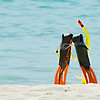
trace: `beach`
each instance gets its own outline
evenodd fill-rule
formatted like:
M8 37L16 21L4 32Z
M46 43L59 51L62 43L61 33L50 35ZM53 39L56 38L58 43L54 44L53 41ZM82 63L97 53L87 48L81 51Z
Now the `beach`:
M0 100L100 100L100 84L84 84L86 85L81 84L77 84L61 85L48 84L46 85L31 86L17 85L6 85L0 86Z
M81 84L81 79L76 79L75 75L79 77L78 72L82 73L79 63L79 59L78 61L73 61L71 57L70 61L66 81L66 85L53 85L54 81L56 72L60 63L59 64L59 59L56 54L56 50L60 49L60 45L62 41L62 34L72 33L74 35L81 34L83 35L84 43L86 43L86 37L84 32L82 28L78 24L78 19L82 22L88 31L90 36L90 42L89 55L90 65L95 73L98 81L100 83L100 69L99 65L100 59L100 45L99 47L100 39L100 4L100 0L91 0L93 1L86 0L80 1L82 0L0 0L0 100L100 100L100 84L86 84ZM71 50L75 58L77 58L77 54L74 46L71 46Z

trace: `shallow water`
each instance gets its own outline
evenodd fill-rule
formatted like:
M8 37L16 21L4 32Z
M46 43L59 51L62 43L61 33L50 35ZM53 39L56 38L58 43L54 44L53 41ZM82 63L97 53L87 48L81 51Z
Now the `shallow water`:
M81 33L84 35L84 32L83 31L77 23L77 20L80 19L84 24L90 34L90 53L89 55L91 63L91 66L95 72L99 83L100 78L99 77L99 70L100 70L99 66L100 52L99 53L100 45L99 47L100 38L99 40L100 34L100 1L98 0L90 0L92 1L87 0L83 1L84 0L77 1L79 0L27 0L0 0L0 85L9 84L35 85L44 84L53 84L56 71L58 67L58 59L56 55L55 50L60 45L61 41L61 34L66 33L70 33L77 34ZM71 61L68 72L67 79L67 84L74 83L81 83L81 80L76 79L74 76L75 74L78 75L78 71L81 70L78 62ZM85 40L85 36L84 36L84 40ZM75 50L73 50L74 54Z

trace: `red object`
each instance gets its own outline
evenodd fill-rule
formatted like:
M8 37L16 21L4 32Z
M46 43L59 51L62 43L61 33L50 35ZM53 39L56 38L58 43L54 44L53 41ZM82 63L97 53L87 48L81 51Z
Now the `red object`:
M84 26L80 20L78 20L78 24L82 27L84 27Z

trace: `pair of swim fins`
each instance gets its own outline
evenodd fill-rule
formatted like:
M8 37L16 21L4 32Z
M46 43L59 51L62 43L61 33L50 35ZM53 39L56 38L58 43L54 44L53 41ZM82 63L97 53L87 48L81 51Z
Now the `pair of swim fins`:
M83 35L81 34L73 36L73 34L62 34L62 42L60 48L60 55L59 62L59 66L56 73L55 77L54 84L58 84L65 85L66 83L66 78L69 65L70 61L71 51L71 45L73 41L74 44L76 49L77 55L79 62L81 68L87 84L89 83L93 83L97 84L97 80L96 76L94 72L90 66L90 63L87 50L88 50L88 49L83 40Z

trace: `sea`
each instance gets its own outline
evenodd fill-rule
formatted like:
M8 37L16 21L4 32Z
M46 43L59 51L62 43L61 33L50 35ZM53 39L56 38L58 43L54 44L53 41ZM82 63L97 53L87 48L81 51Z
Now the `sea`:
M78 20L82 20L81 21L84 25L88 31L90 36L90 40L89 57L92 69L93 69L97 77L98 83L100 82L100 44L99 46L100 40L100 0L0 0L0 85L14 84L21 85L33 85L33 86L45 84L54 84L54 82L55 74L59 65L59 59L56 54L56 49L60 46L62 39L62 34L67 34L71 33L74 35L79 34L83 34L84 40L85 43L86 39L84 32L80 26L78 24ZM73 76L75 75L79 76L79 72L82 73L81 70L80 66L78 61L74 61L71 59L68 71L66 80L66 84L81 84L81 80ZM72 47L72 51L75 57L77 57L76 51L74 47Z

